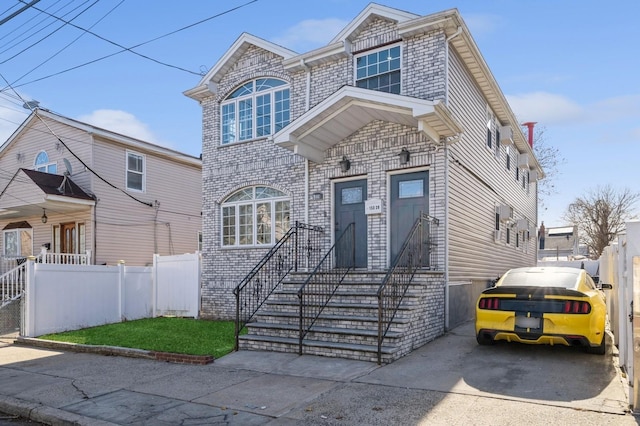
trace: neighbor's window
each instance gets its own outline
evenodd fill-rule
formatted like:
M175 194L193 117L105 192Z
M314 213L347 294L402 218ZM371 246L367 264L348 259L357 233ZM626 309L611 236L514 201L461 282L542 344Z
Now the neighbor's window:
M358 87L391 93L400 94L401 90L401 47L398 45L391 47L382 49L356 56L356 86Z
M226 247L239 246L253 246L272 245L279 241L288 230L290 226L290 199L286 194L276 189L263 186L255 186L240 190L231 195L221 204L222 214L222 245Z
M260 78L244 84L231 93L221 105L221 125L222 129L221 144L227 144L270 135L277 132L289 124L290 118L290 91L287 82L274 78Z
M25 257L33 255L32 234L32 228L17 228L15 229L5 229L3 232L3 253L5 257Z
M37 155L34 162L34 170L53 174L57 174L57 167L56 162L49 161L49 157L46 151L40 151Z
M144 185L145 181L144 176L145 170L145 160L144 156L131 152L127 152L127 168L126 183L127 189L138 191L144 191Z

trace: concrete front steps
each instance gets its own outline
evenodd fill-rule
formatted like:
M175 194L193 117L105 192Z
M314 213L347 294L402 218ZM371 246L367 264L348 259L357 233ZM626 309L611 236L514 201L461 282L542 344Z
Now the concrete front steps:
M315 355L378 362L378 301L376 293L384 277L385 273L353 272L346 277L344 281L305 337L302 344L302 353ZM299 353L299 302L297 292L307 275L294 275L279 288L267 301L251 323L247 324L248 334L240 336L240 350L258 350ZM406 354L402 349L405 332L411 328L412 314L420 305L419 283L410 287L382 345L382 363L388 363Z

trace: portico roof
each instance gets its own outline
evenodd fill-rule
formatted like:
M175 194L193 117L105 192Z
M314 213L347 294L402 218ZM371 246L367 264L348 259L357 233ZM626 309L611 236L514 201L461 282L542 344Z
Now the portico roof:
M349 86L344 86L297 119L274 136L274 143L317 163L323 162L325 155L325 151L373 121L378 120L415 127L436 143L442 138L452 137L462 132L462 128L454 119L443 103L439 101L430 101L394 94Z

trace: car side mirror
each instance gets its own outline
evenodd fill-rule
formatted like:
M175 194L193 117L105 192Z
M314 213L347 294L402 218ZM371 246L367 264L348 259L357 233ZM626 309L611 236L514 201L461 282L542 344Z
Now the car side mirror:
M606 283L601 283L600 285L599 283L600 289L605 290L612 290L614 285Z

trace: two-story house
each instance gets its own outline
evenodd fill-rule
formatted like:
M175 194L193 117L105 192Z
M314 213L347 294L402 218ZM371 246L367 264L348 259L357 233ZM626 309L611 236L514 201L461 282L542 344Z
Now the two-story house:
M428 293L414 303L422 309L404 330L419 336L409 343L413 347L472 317L476 295L496 277L510 268L536 264L537 179L544 175L512 111L457 9L422 16L372 3L325 46L301 54L244 32L194 88L184 92L203 106L203 316L234 319L255 302L236 302L232 290L242 281L297 221L324 229L323 253L336 257L340 254L329 250L350 224L354 223L354 276L367 275L371 284L380 283L403 250L411 231L425 213L428 217L428 256L415 278ZM261 278L252 292L264 293Z
M181 254L198 250L201 236L201 159L94 126L39 108L34 110L0 148L0 225L3 235L0 243L4 270L30 255L40 256L43 247L48 254L58 255L52 260L63 263L78 262L79 256L86 256L81 262L113 265L123 260L129 265L152 264L154 252L161 255Z

